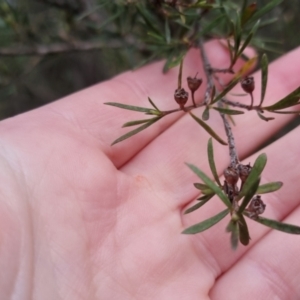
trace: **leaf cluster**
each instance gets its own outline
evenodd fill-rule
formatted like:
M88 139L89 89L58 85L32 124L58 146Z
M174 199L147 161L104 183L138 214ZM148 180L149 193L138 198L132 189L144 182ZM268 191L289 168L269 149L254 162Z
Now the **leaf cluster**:
M188 164L188 166L204 183L195 183L194 186L201 191L202 196L196 200L199 202L186 210L185 214L191 213L204 205L216 195L225 205L226 209L220 212L214 216L189 227L182 232L185 234L194 234L202 232L213 226L230 214L231 218L225 230L231 234L231 244L233 249L237 248L239 242L244 245L248 245L250 241L250 236L245 216L261 224L274 229L288 233L295 234L300 234L300 227L274 220L269 219L259 216L252 217L247 210L248 205L255 195L268 193L276 191L281 188L283 182L272 182L260 185L260 176L267 162L267 156L264 154L259 155L255 162L249 175L238 194L234 202L231 202L224 191L223 187L220 183L215 164L213 151L212 140L210 139L208 143L208 159L211 171L215 180L215 182L210 179L206 174L194 165Z

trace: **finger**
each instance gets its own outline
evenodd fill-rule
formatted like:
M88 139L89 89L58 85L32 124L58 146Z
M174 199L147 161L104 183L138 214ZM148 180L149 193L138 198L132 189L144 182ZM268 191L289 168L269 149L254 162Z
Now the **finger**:
M176 108L178 107L173 98L174 91L177 87L178 68L173 68L166 74L162 74L162 70L164 62L158 62L132 72L132 71L120 75L111 80L67 97L44 108L51 113L63 114L64 119L69 121L73 126L97 141L98 145L113 161L118 168L127 161L179 118L182 114L178 113L171 116L160 121L143 132L123 142L112 147L110 145L114 140L130 130L120 128L125 122L133 120L146 119L150 117L139 113L104 105L105 102L116 102L138 106L152 108L147 100L149 96L158 106L161 110ZM183 79L184 83L187 76L194 76L198 71L198 77L205 80L198 51L192 49L187 55L184 62ZM219 67L227 67L229 62L228 56L228 51L216 41L211 41L206 44L206 48L214 59L214 64ZM204 83L197 95L203 95L205 82ZM241 59L237 64L238 69L241 65ZM228 80L228 76L223 80Z
M142 174L150 179L153 186L172 207L181 207L192 200L197 196L197 191L192 186L192 182L199 181L184 164L184 162L193 163L209 174L207 159L207 142L209 135L187 114L152 142L148 147L144 149L126 165L121 169L125 172L134 176L138 174ZM233 128L233 132L237 146L238 152L241 159L252 153L263 141L268 139L276 131L287 123L294 116L288 115L276 115L276 120L272 122L265 122L259 119L254 112L247 112L243 115L235 118L237 125ZM299 84L299 80L297 76L300 65L300 48L275 61L270 67L269 82L265 103L271 103L295 89ZM220 174L229 163L228 147L223 146L214 141L215 158L217 167ZM217 112L212 112L208 123L222 138L226 140L223 124L221 119ZM260 78L260 72L254 74L255 81L259 82ZM202 110L198 109L195 113L201 118ZM255 95L260 94L259 88Z
M211 299L221 299L225 291L228 298L233 300L238 299L265 299L300 299L300 288L299 284L300 278L300 260L298 259L300 246L300 240L298 236L281 233L277 231L271 231L256 245L231 269L222 276L220 278L214 286L211 292ZM290 216L284 219L284 223L299 224L300 211L299 207ZM299 203L299 197L293 199ZM234 286L229 289L228 286Z
M283 186L278 192L262 195L262 198L267 207L263 217L278 220L284 220L292 211L299 207L300 201L299 193L300 189L297 180L299 173L298 169L294 167L298 160L300 147L299 137L299 129L295 129L294 131L265 149L261 152L267 153L268 158L268 162L262 174L261 184L274 181L280 181L285 182ZM198 235L185 237L193 240L196 250L200 252L204 245L210 261L213 261L212 268L214 269L216 278L231 268L234 263L239 264L239 259L248 251L258 242L263 243L264 239L261 239L271 230L268 228L251 220L247 219L251 238L250 243L247 247L240 246L236 252L232 252L229 241L229 235L224 232L230 218L226 218L212 228ZM214 215L225 208L219 199L213 199L209 203L196 212L183 219L185 228L209 217ZM271 231L272 236L276 237L277 241L273 246L269 243L270 248L278 247L279 239L286 238L284 234L277 231ZM293 224L300 226L299 220L300 212L298 208L298 221L293 216ZM253 162L255 156L248 159ZM294 239L299 239L299 236L293 236ZM261 259L264 258L261 251ZM292 299L290 298L280 298L283 299ZM287 219L288 223L291 220Z

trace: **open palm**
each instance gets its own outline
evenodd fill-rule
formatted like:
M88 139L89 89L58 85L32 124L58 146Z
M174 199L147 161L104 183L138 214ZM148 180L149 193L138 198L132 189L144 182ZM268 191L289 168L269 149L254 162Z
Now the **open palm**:
M297 257L300 247L300 238L270 230L257 224L250 224L251 244L247 247L241 246L236 253L232 251L224 228L229 220L224 220L206 232L193 236L180 235L183 228L207 218L223 209L221 201L216 198L198 211L184 217L182 212L198 195L192 184L198 180L183 162L190 162L208 172L206 149L208 136L189 116L178 113L167 117L140 134L111 148L110 143L126 131L119 126L126 121L141 118L136 113L102 105L108 101L145 106L149 95L162 110L175 107L172 95L176 86L177 70L172 70L166 75L161 74L162 63L156 63L134 72L123 74L111 80L41 108L0 123L1 154L0 161L1 188L0 215L0 261L1 269L0 292L2 299L102 299L106 300L147 299L171 300L182 299L265 299L300 299L300 261ZM266 216L299 224L299 188L296 164L300 145L297 129L267 149L268 163L261 182L281 180L286 184L280 191L263 199L267 205ZM289 120L290 116L278 116L274 123L261 121L251 112L237 119L238 125L234 130L240 157L253 162L250 156L258 146ZM280 59L271 66L266 101L273 102L299 86L300 48ZM213 65L220 68L228 66L226 51L216 41L206 44ZM185 62L184 78L202 70L197 51L192 51ZM214 144L219 175L228 164L228 148ZM216 112L208 121L221 136L223 131L221 120Z

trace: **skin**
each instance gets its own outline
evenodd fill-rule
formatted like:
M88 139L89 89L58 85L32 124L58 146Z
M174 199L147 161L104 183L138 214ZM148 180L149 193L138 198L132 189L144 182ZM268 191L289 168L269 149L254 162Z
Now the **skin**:
M133 72L124 73L110 80L33 111L0 122L0 267L0 293L3 299L62 299L159 300L196 299L300 299L300 261L298 257L300 246L300 237L271 230L250 220L249 225L251 240L249 247L240 246L234 253L230 248L229 235L224 231L229 219L225 219L207 231L193 236L179 234L183 229L225 209L220 200L215 198L198 211L183 216L184 209L192 205L198 193L192 184L200 181L183 163L190 162L209 174L206 151L208 136L188 114L176 113L165 118L143 132L111 148L112 141L127 131L120 126L127 121L144 118L141 114L103 105L104 102L118 102L148 107L148 95L162 110L176 108L173 96L177 81L177 68L163 75L161 71L163 63L158 62ZM267 206L264 216L300 225L300 202L297 163L299 159L299 128L290 133L260 152L268 153L268 162L260 182L284 181L281 191L261 196ZM233 129L240 158L246 163L253 162L257 154L252 155L258 147L291 119L292 115L276 115L276 121L266 122L259 119L254 111L235 118L237 126ZM299 86L300 49L296 49L269 65L269 82L265 103L272 103ZM214 67L223 68L228 66L228 53L217 41L206 43L206 48ZM183 79L199 71L198 78L204 78L198 53L193 49L186 58L183 73ZM220 176L229 162L228 148L214 142L216 162ZM211 112L209 125L225 139L221 118L215 113ZM255 102L260 100L260 72L253 74L256 83ZM196 101L200 101L204 91L205 81L196 93ZM248 104L250 99L243 97L238 99ZM219 75L225 83L230 76ZM194 114L201 116L202 110L197 109ZM243 61L238 61L236 69L241 67Z

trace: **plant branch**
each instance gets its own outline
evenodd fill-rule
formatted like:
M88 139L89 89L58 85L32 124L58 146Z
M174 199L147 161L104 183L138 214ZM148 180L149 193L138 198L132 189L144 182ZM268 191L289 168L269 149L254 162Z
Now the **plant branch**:
M207 78L207 88L206 90L204 103L207 104L207 103L210 98L211 91L214 84L213 79L213 70L214 70L211 66L204 48L203 40L201 37L199 40L199 46L203 63L204 70ZM239 163L238 155L237 152L235 144L234 138L231 127L225 115L226 114L220 113L221 116L223 121L224 126L228 141L229 149L230 161L231 168L232 166L235 170L236 169ZM217 105L221 108L224 108L220 100ZM228 69L225 71L227 72L230 70Z
M235 142L231 127L227 118L226 119L226 115L222 113L219 114L221 115L223 122L224 126L228 141L230 158L230 166L234 168L236 170L239 163L239 161L238 156L235 144ZM221 109L223 106L220 100L218 103L218 105Z
M207 87L205 92L204 103L207 105L209 102L211 94L212 88L214 84L213 82L212 69L205 50L204 47L204 42L202 37L200 36L198 44L200 51L201 58L203 63L203 66L207 81Z

